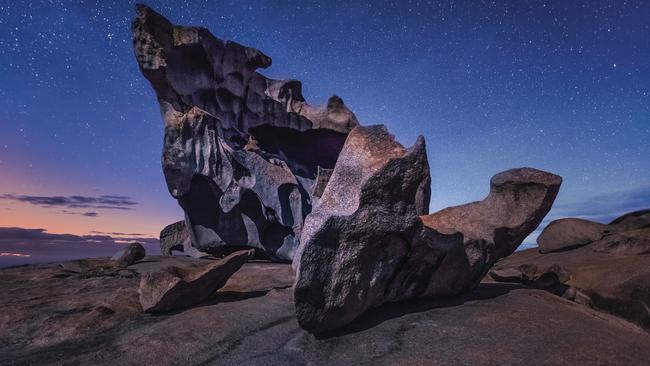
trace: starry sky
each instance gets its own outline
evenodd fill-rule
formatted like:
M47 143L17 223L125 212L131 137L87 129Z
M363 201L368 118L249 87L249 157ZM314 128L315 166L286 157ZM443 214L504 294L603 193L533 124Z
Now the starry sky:
M342 97L363 124L385 124L403 145L411 145L420 133L426 137L432 174L432 211L485 197L490 177L499 171L526 165L560 174L565 181L549 219L571 216L606 222L622 213L650 206L650 2L641 1L382 1L257 1L151 1L146 3L177 24L208 27L216 36L258 48L273 58L273 66L261 72L270 77L301 79L305 97L313 104L323 104L334 93ZM155 248L155 238L163 226L182 218L182 212L167 191L160 166L163 126L153 91L138 70L131 46L130 27L135 1L6 1L0 2L0 264L114 252L118 243L138 237ZM534 243L534 234L525 243ZM29 252L32 257L16 257Z

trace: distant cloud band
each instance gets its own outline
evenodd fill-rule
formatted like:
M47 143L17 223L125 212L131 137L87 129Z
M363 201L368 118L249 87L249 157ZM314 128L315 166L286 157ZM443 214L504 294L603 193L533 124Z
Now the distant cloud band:
M87 196L72 195L74 196L36 196L28 195L2 194L0 199L9 200L37 205L43 207L87 208L104 209L130 210L139 203L135 201L130 197L117 195ZM78 214L90 217L94 217L98 214L93 212L79 213L75 212L74 214Z

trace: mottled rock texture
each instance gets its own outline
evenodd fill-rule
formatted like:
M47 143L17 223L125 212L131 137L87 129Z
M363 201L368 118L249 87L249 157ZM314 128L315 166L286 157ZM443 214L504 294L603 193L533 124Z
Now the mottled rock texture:
M135 55L143 75L149 80L157 96L165 124L165 135L163 149L163 170L170 193L176 198L185 212L192 246L199 251L219 255L247 246L256 248L271 260L290 261L297 246L305 216L311 211L312 201L311 191L319 168L332 169L348 132L359 124L356 118L338 96L331 97L325 107L313 107L303 99L301 82L294 80L275 80L267 78L255 70L271 66L271 58L256 49L216 38L205 28L176 26L147 6L137 6L137 15L132 27Z
M172 266L164 268L160 271L147 273L141 279L138 291L141 305L145 312L157 313L186 308L196 305L213 295L215 291L224 286L227 281L252 255L252 251L238 251L224 258L209 264L192 268L187 268Z
M297 272L294 295L298 320L301 326L310 332L319 333L342 327L367 310L385 303L415 298L453 296L472 290L497 260L512 253L539 224L550 209L561 184L560 176L529 168L514 169L495 175L491 181L491 192L485 200L451 208L429 215L422 216L429 200L429 174L423 138L408 151L396 143L381 127L358 127L350 134L318 205L306 222L298 255L293 261Z
M295 291L296 310L299 322L308 331L322 332L338 328L348 323L370 308L389 302L424 296L448 296L464 292L474 287L496 260L513 252L528 234L537 227L550 208L560 186L561 178L552 174L528 168L507 171L493 177L490 194L484 201L447 209L424 217L429 201L429 173L424 142L421 137L411 150L406 150L390 136L383 126L358 127L351 132L317 206L305 222L299 251L294 261L297 272Z
M555 220L546 226L538 238L537 242L540 252L545 253L565 250L584 245L594 241L599 240L608 235L613 231L608 225L577 218L565 218L563 219Z
M348 327L328 337L316 337L302 330L296 320L291 286L293 275L290 265L249 261L201 306L162 315L143 314L138 298L139 276L170 266L189 267L207 264L210 260L176 256L170 257L152 256L129 267L138 273L136 277L101 277L85 278L69 275L56 265L26 266L0 269L0 365L324 365L366 365L371 366L416 365L571 365L646 366L650 357L650 335L640 328L620 319L571 302L543 291L510 284L483 284L465 296L451 299L424 299L382 306L369 311Z
M421 228L420 215L429 201L428 190L430 182L424 139L420 136L414 146L408 150L401 146L387 131L384 126L356 127L348 137L333 172L316 208L307 219L302 233L300 250L294 262L297 272L295 290L296 312L300 325L311 332L322 332L340 327L348 323L370 308L399 298L389 293L391 280L408 258L410 243L414 242Z

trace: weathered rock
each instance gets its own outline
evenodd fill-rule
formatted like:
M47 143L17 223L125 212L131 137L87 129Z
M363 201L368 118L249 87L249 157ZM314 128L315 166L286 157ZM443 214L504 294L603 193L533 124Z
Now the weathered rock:
M596 252L618 254L650 254L650 228L645 228L641 229L631 230L621 232L617 232L589 245L590 249Z
M314 200L321 197L334 169L326 169L319 167L317 176L313 186L312 192L312 196Z
M498 282L504 282L521 283L525 282L527 278L525 274L520 270L516 268L504 268L506 269L493 270L489 271L489 276L493 279Z
M200 258L209 254L203 253L192 246L190 235L184 220L180 220L165 227L160 234L160 244L162 255L172 255L172 250L180 251L188 255L196 258Z
M483 201L446 209L431 215L421 216L428 205L430 181L423 139L407 152L380 127L359 127L351 132L318 205L305 222L299 252L293 262L297 272L295 291L296 310L299 322L307 330L318 333L335 329L350 322L366 310L384 303L419 297L456 295L473 289L497 260L512 253L537 226L550 209L561 184L560 176L529 168L515 169L498 174L492 178L490 195Z
M301 233L304 217L311 211L312 187L319 168L332 169L348 132L358 124L357 119L338 96L332 96L324 108L313 107L306 102L301 93L301 83L296 80L271 80L256 72L256 68L265 68L271 65L271 59L258 50L216 38L207 29L176 26L146 6L138 6L136 19L132 27L135 55L142 72L156 92L165 124L165 137L163 149L163 171L170 192L185 211L192 246L201 252L219 255L247 246L257 248L267 253L270 260L291 261Z
M367 309L399 299L389 294L391 280L408 257L410 244L416 239L421 227L420 215L425 200L428 205L429 197L423 194L422 186L429 186L430 180L424 140L421 136L411 149L405 150L383 126L356 127L349 135L340 156L315 210L308 216L302 233L300 249L294 261L297 272L294 294L297 318L302 327L312 332L321 332L341 327L356 318Z
M573 301L628 319L650 330L650 255L650 229L640 229L611 235L587 245L559 252L541 253L535 248L515 253L496 264L494 270L497 271L526 269L526 280L522 283L546 290Z
M434 262L436 269L422 295L434 296L459 294L476 286L496 261L511 254L540 223L550 209L559 190L562 181L562 177L546 172L530 168L520 168L502 172L491 178L490 185L490 193L483 201L447 208L422 218L424 225L422 240L427 245L422 248L436 258ZM420 263L416 260L410 267L412 271L427 271L425 263Z
M613 220L613 221L608 224L617 231L624 231L633 230L650 227L650 209L646 209L625 214Z
M134 242L126 245L111 257L111 260L115 261L119 263L124 266L128 266L145 257L146 253L145 249L142 244L137 242Z
M537 239L537 243L539 247L539 252L544 253L566 250L591 243L600 239L614 231L608 225L577 218L562 218L564 219L555 220L548 224Z
M144 311L154 313L163 312L190 307L200 303L211 296L218 289L224 286L226 282L252 255L252 251L238 251L216 262L199 267L191 268L184 268L172 266L165 268L158 272L148 273L142 276L139 288L140 302Z
M295 317L291 285L294 276L290 265L264 262L248 262L215 294L214 299L188 311L180 311L154 317L142 313L137 291L139 278L101 277L92 280L54 277L60 270L53 265L0 268L0 365L220 365L370 365L381 366L404 365L483 365L520 364L553 366L574 365L642 366L650 359L650 334L630 323L539 290L511 284L483 284L463 297L447 299L424 299L386 305L369 311L353 324L330 336L316 337L300 329ZM142 275L172 265L183 267L200 265L211 261L181 256L149 256L131 267Z

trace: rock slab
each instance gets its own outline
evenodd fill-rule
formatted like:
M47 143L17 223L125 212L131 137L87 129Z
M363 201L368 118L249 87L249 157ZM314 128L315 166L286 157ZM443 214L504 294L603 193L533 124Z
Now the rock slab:
M186 268L171 266L156 272L146 273L141 279L138 292L142 308L145 312L158 313L191 307L200 303L213 295L215 291L224 286L227 280L254 254L249 251L239 251L213 263L194 268Z
M443 300L425 299L386 305L369 311L352 325L329 337L315 337L301 329L295 318L291 285L294 275L289 264L249 262L233 275L225 286L216 292L214 300L189 310L154 317L141 312L137 290L139 278L103 277L88 279L57 276L62 270L54 265L13 267L0 270L0 365L288 365L495 365L500 364L641 366L650 358L650 335L638 327L607 314L600 313L539 290L524 288L520 285L482 284L464 297ZM189 267L207 264L209 260L184 257L149 256L132 266L141 275L170 266Z
M625 318L650 330L650 254L650 229L638 229L613 234L583 246L559 252L541 253L535 248L516 253L496 264L492 278L498 281L506 280L500 274L506 271L518 271L522 273L519 281L511 277L507 282L519 282L534 287L544 289L567 299Z

